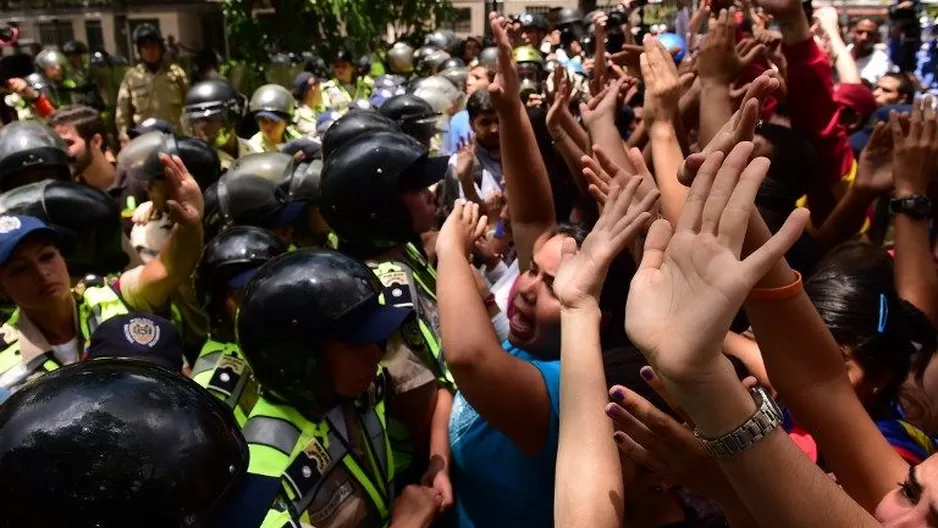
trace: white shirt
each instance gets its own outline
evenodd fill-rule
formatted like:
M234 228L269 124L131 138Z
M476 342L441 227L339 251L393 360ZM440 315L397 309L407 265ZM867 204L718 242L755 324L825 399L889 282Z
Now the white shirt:
M895 67L891 61L887 53L877 45L874 49L872 53L864 57L855 58L855 62L862 78L871 84L875 85L880 77L890 72L895 71ZM852 44L847 47L848 52L852 52L853 46Z

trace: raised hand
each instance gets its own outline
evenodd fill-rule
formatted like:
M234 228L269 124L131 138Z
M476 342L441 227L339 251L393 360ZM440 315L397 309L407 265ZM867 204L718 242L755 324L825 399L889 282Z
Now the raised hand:
M610 188L608 205L578 251L574 240L568 237L563 244L561 265L553 283L553 290L563 307L569 309L598 308L599 298L603 283L610 264L634 239L651 218L650 211L659 197L657 191L648 194L641 202L633 204L633 197L641 182L641 177L632 177L622 189L615 183Z
M448 251L457 251L468 257L473 249L476 241L484 234L487 226L487 217L479 214L479 205L462 199L457 199L454 204L453 209L442 227L437 238L436 245L437 254L441 255Z
M510 21L496 13L491 13L489 19L493 37L499 52L497 70L495 78L488 88L492 96L494 105L500 110L510 109L522 104L519 97L520 89L520 81L513 55L512 46L508 34Z
M672 121L677 118L680 99L682 92L680 79L672 55L656 38L647 35L643 41L645 52L640 56L642 74L646 87L644 111L644 118L650 123L657 121Z
M740 142L752 140L760 118L761 103L779 88L779 82L774 73L770 70L765 72L750 83L739 109L723 126L701 152L690 155L681 166L678 173L678 180L686 186L690 185L704 161L711 153L720 152L726 155Z
M702 82L713 82L728 85L735 80L744 67L751 63L759 53L764 52L764 45L757 43L747 47L736 46L736 35L737 25L735 19L735 9L720 11L718 18L700 44L700 49L698 55L698 71Z
M856 190L872 197L876 197L888 194L893 188L893 168L892 164L893 138L889 124L885 122L875 123L869 140L860 155L856 177L853 187Z
M892 133L894 146L893 155L893 166L897 195L901 197L916 194L925 194L931 181L935 175L938 162L938 120L934 104L935 99L929 96L915 102L910 116L901 116L894 111L890 112L890 126Z
M753 286L785 253L800 235L807 220L807 211L802 209L793 212L780 230L763 246L740 262L740 255L755 196L769 166L768 159L759 158L747 163L753 151L752 142L738 144L725 158L721 151L708 155L694 182L675 229L665 220L657 220L646 237L642 261L632 281L626 310L625 327L631 339L641 350L664 382L694 381L699 376L714 372L721 355L721 344L733 318Z
M610 184L616 182L620 187L626 184L633 174L626 168L621 167L608 157L601 147L594 145L593 150L596 159L584 155L581 160L583 167L583 173L589 185L589 191L597 203L601 211L605 205L608 197ZM630 162L635 170L635 174L644 178L648 181L653 181L644 160L642 152L636 148L632 148L626 153Z
M197 183L180 158L176 155L170 156L162 152L159 156L166 175L166 188L168 196L166 203L170 211L170 216L173 222L185 225L192 225L201 224L204 212L204 203L201 191Z

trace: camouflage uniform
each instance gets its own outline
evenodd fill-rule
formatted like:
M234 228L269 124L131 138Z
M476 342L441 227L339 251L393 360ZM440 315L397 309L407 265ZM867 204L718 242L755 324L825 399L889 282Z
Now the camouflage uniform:
M238 152L237 158L232 156L226 151L216 148L216 151L219 157L221 169L226 172L234 162L237 159L249 154L255 153L255 150L249 141L239 137L237 138Z
M117 104L116 122L119 135L122 140L128 138L128 131L150 117L162 119L173 125L176 130L183 130L180 119L185 97L189 87L187 76L181 67L164 61L157 72L153 73L143 64L139 64L126 73L119 89Z

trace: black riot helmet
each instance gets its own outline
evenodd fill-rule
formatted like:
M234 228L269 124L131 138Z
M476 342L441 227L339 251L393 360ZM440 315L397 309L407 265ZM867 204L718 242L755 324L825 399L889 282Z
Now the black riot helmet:
M566 7L559 10L556 16L555 25L558 28L562 28L573 25L580 25L582 22L582 17L577 9Z
M539 31L546 32L548 28L547 20L541 13L530 13L526 12L520 14L518 19L523 29L531 29Z
M159 365L139 360L108 358L80 362L49 373L10 396L0 410L0 503L3 513L2 526L62 527L75 526L110 528L128 526L147 528L205 526L210 522L214 511L236 487L248 469L248 447L229 409L194 382Z
M67 147L60 137L49 127L37 121L14 121L0 128L0 192L7 191L19 186L47 179L70 181L71 177Z
M191 137L183 137L176 140L177 151L175 154L179 156L190 173L203 191L219 179L221 172L221 166L218 152L204 141L200 139Z
M122 222L119 204L108 194L95 188L74 182L60 182L48 180L20 187L0 195L0 214L30 215L39 218L62 233L64 239L63 255L72 277L80 277L88 274L105 275L122 271L130 261L122 246Z
M151 42L163 44L163 37L159 29L155 26L148 23L144 23L135 28L132 35L132 39L134 43L138 48L145 43Z
M190 87L185 98L183 112L186 119L191 122L217 115L223 115L227 121L239 118L243 115L244 110L241 98L228 81L216 78L202 81Z
M394 97L385 102L379 112L386 117L395 121L400 127L403 132L418 140L422 144L427 146L430 140L436 133L440 114L434 111L433 107L423 99L412 94L403 94Z
M415 235L410 211L400 196L401 192L425 188L440 180L446 172L447 158L429 158L427 149L414 139L402 133L378 132L357 137L327 158L323 167L320 186L322 195L320 209L326 221L349 248L363 256L405 243Z
M400 127L392 120L374 111L359 110L347 113L330 126L323 138L322 147L322 154L325 159L354 138L365 133L384 131L391 131L400 132Z
M269 231L261 228L248 226L237 226L226 230L210 241L204 248L194 275L194 282L196 297L201 308L208 313L213 333L226 323L224 311L219 304L224 301L225 292L229 290L240 290L245 286L252 273L263 264L277 256L286 252L288 248L279 238Z
M174 126L169 122L159 118L152 117L143 121L132 129L127 132L130 139L133 139L148 132L157 131L170 134L175 134L176 132Z
M160 154L179 156L190 173L203 191L220 177L221 168L217 151L201 140L187 137L179 138L174 135L156 131L152 131L137 137L120 151L117 161L118 170L138 179L146 181L165 179L165 169L160 159Z
M438 71L442 72L451 69L467 67L465 63L462 59L455 57L451 57L441 62L438 67Z
M322 357L322 343L332 340L359 345L382 343L397 329L409 314L408 310L382 304L380 282L371 269L361 262L338 252L327 250L301 250L282 255L260 268L243 291L237 322L238 342L260 385L272 395L287 402L309 418L318 419L340 402Z
M87 45L83 42L75 40L70 40L63 45L61 52L68 56L81 55L86 55L89 51Z
M273 229L288 227L304 211L306 204L298 201L290 201L287 193L282 190L277 183L258 175L243 171L229 171L207 189L204 195L205 210L204 227L207 240L211 239L225 229L237 225L245 225Z
M230 171L236 173L249 173L263 178L276 184L286 195L286 202L303 202L309 205L317 205L320 198L320 178L323 162L321 157L316 156L307 161L296 163L294 156L282 152L253 153L238 159L231 167Z

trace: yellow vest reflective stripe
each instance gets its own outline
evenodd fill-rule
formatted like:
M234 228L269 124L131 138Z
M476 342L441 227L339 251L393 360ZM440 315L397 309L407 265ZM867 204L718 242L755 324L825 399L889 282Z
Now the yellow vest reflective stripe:
M79 304L79 322L81 334L86 344L96 328L103 322L113 317L129 313L127 306L113 288L103 283L105 279L97 279L103 285L83 286L85 291L81 292L81 285L76 291L81 293L81 300Z
M252 371L240 352L240 349L236 343L220 342L209 338L203 346L192 370L191 376L194 381L206 389L232 409L239 426L244 426L251 411L259 397L257 385L253 378Z
M337 250L339 245L339 240L337 236L334 232L330 232L327 237L327 248Z
M282 484L280 505L268 513L261 528L278 528L291 525L290 520L309 523L307 510L320 489L316 484L338 464L343 464L346 470L362 486L386 525L389 518L390 505L393 498L394 457L386 431L385 395L388 376L386 370L379 366L379 375L363 402L358 415L362 431L366 437L366 454L370 464L380 474L372 475L348 449L342 437L346 422L341 418L310 421L289 405L275 403L267 398L260 398L243 429L250 451L249 473L270 477L280 477ZM341 409L337 408L329 414L341 415Z

